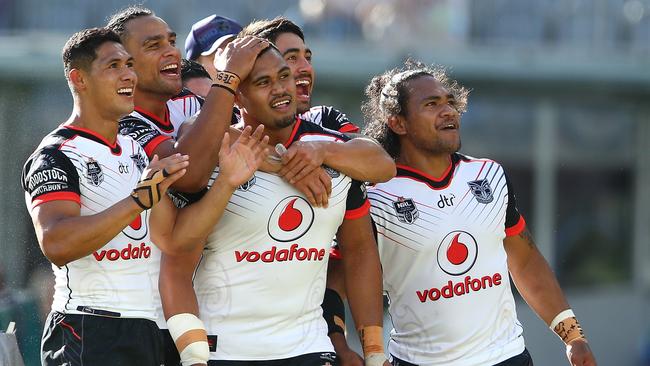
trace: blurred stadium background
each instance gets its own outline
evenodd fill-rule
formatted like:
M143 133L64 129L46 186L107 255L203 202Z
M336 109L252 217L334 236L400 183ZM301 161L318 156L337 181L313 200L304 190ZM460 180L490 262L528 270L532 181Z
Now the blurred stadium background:
M308 44L313 50L316 73L315 104L332 104L360 124L363 89L372 75L394 66L409 55L449 67L453 76L472 89L468 111L462 119L463 152L473 156L487 156L501 161L510 173L520 206L544 255L553 267L590 340L600 365L650 365L650 102L650 0L291 0L257 1L159 0L145 2L178 33L180 49L191 24L211 13L228 16L245 24L250 20L285 15L304 27ZM115 0L93 1L71 0L0 0L0 154L0 182L5 199L0 200L0 303L0 328L5 329L9 320L17 320L21 346L28 366L37 365L43 310L49 306L50 270L38 247L24 202L19 178L23 162L44 135L68 117L72 102L63 75L60 51L66 39L78 29L106 24L107 15L132 2ZM519 318L524 324L526 341L537 365L566 365L561 343L519 298Z

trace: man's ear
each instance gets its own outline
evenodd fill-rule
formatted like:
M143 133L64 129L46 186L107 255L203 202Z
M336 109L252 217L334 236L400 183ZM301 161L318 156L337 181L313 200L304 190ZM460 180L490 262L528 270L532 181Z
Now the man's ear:
M398 135L404 135L407 133L406 126L406 121L404 117L400 115L394 115L389 117L387 122L388 126L392 131Z
M74 68L69 71L68 77L74 89L78 91L83 90L86 88L86 81L85 76L82 70Z

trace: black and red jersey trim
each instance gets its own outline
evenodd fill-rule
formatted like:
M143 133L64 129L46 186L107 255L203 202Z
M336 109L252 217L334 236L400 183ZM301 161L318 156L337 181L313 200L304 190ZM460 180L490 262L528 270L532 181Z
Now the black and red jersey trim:
M61 129L56 132L56 135L60 136L68 140L72 139L77 135L94 141L104 145L108 147L113 155L121 155L122 148L117 141L117 137L114 143L111 143L105 139L105 138L94 131L80 127L68 125L63 125L64 129Z
M174 128L171 122L170 117L169 107L165 103L165 113L164 118L165 119L161 120L151 112L147 111L140 107L137 106L133 109L137 112L160 129L162 131L166 133L170 133L174 132Z
M297 141L299 141L302 136L306 135L315 134L319 135L328 136L345 142L350 140L350 137L347 136L340 132L324 128L318 125L301 119L296 116L296 121L293 127L291 134L289 138L283 145L288 148L292 144Z
M446 171L438 178L434 177L416 169L403 165L397 164L397 172L396 177L400 177L409 178L426 184L431 188L435 190L443 189L449 186L453 178L454 172L456 167L461 160L468 161L470 160L458 153L455 153L450 156L450 164Z

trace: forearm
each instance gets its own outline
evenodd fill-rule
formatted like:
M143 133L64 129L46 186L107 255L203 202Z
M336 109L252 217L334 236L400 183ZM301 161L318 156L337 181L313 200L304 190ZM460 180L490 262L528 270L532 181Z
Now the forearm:
M324 164L349 176L354 179L365 182L370 182L377 183L387 181L395 176L396 172L395 164L392 158L378 144L367 138L356 138L343 143L327 143L325 147Z
M73 261L91 254L105 245L118 234L143 211L131 198L127 197L105 210L97 214L85 216L65 217L41 228L39 232L39 239L44 253L52 263L61 266Z
M203 243L221 217L232 195L236 188L225 183L224 180L217 177L211 188L207 192L198 202L179 210L171 232L170 242L174 245L173 251L178 251L182 252L193 249L198 243Z
M163 253L161 260L161 267L159 281L159 289L161 297L165 319L168 319L174 315L184 313L199 314L197 298L193 287L192 278L194 270L200 254L200 248L190 253L176 256Z
M218 161L218 154L223 135L229 128L233 109L234 97L231 93L222 88L213 87L207 96L204 105L190 128L186 129L178 138L174 147L174 152L190 155L190 165L185 175L175 183L172 187L180 191L189 192L196 192L205 186Z
M534 248L524 264L511 271L513 282L524 299L528 304L540 317L548 326L554 317L560 312L569 308L569 306L556 278L550 267L539 251Z

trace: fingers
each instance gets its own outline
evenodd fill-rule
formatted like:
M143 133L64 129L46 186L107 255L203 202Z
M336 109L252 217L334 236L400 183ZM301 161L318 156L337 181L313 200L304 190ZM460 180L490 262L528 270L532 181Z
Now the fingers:
M321 168L319 171L319 178L323 185L324 185L328 199L331 194L332 190L332 180L330 176L325 170Z
M189 164L189 156L177 153L167 157L159 160L156 154L149 165L147 176L150 176L152 172L163 170L163 174L167 173L170 176L179 171L186 168Z
M187 169L184 168L168 176L160 183L161 191L164 192L173 184L179 179L186 174L187 170Z

